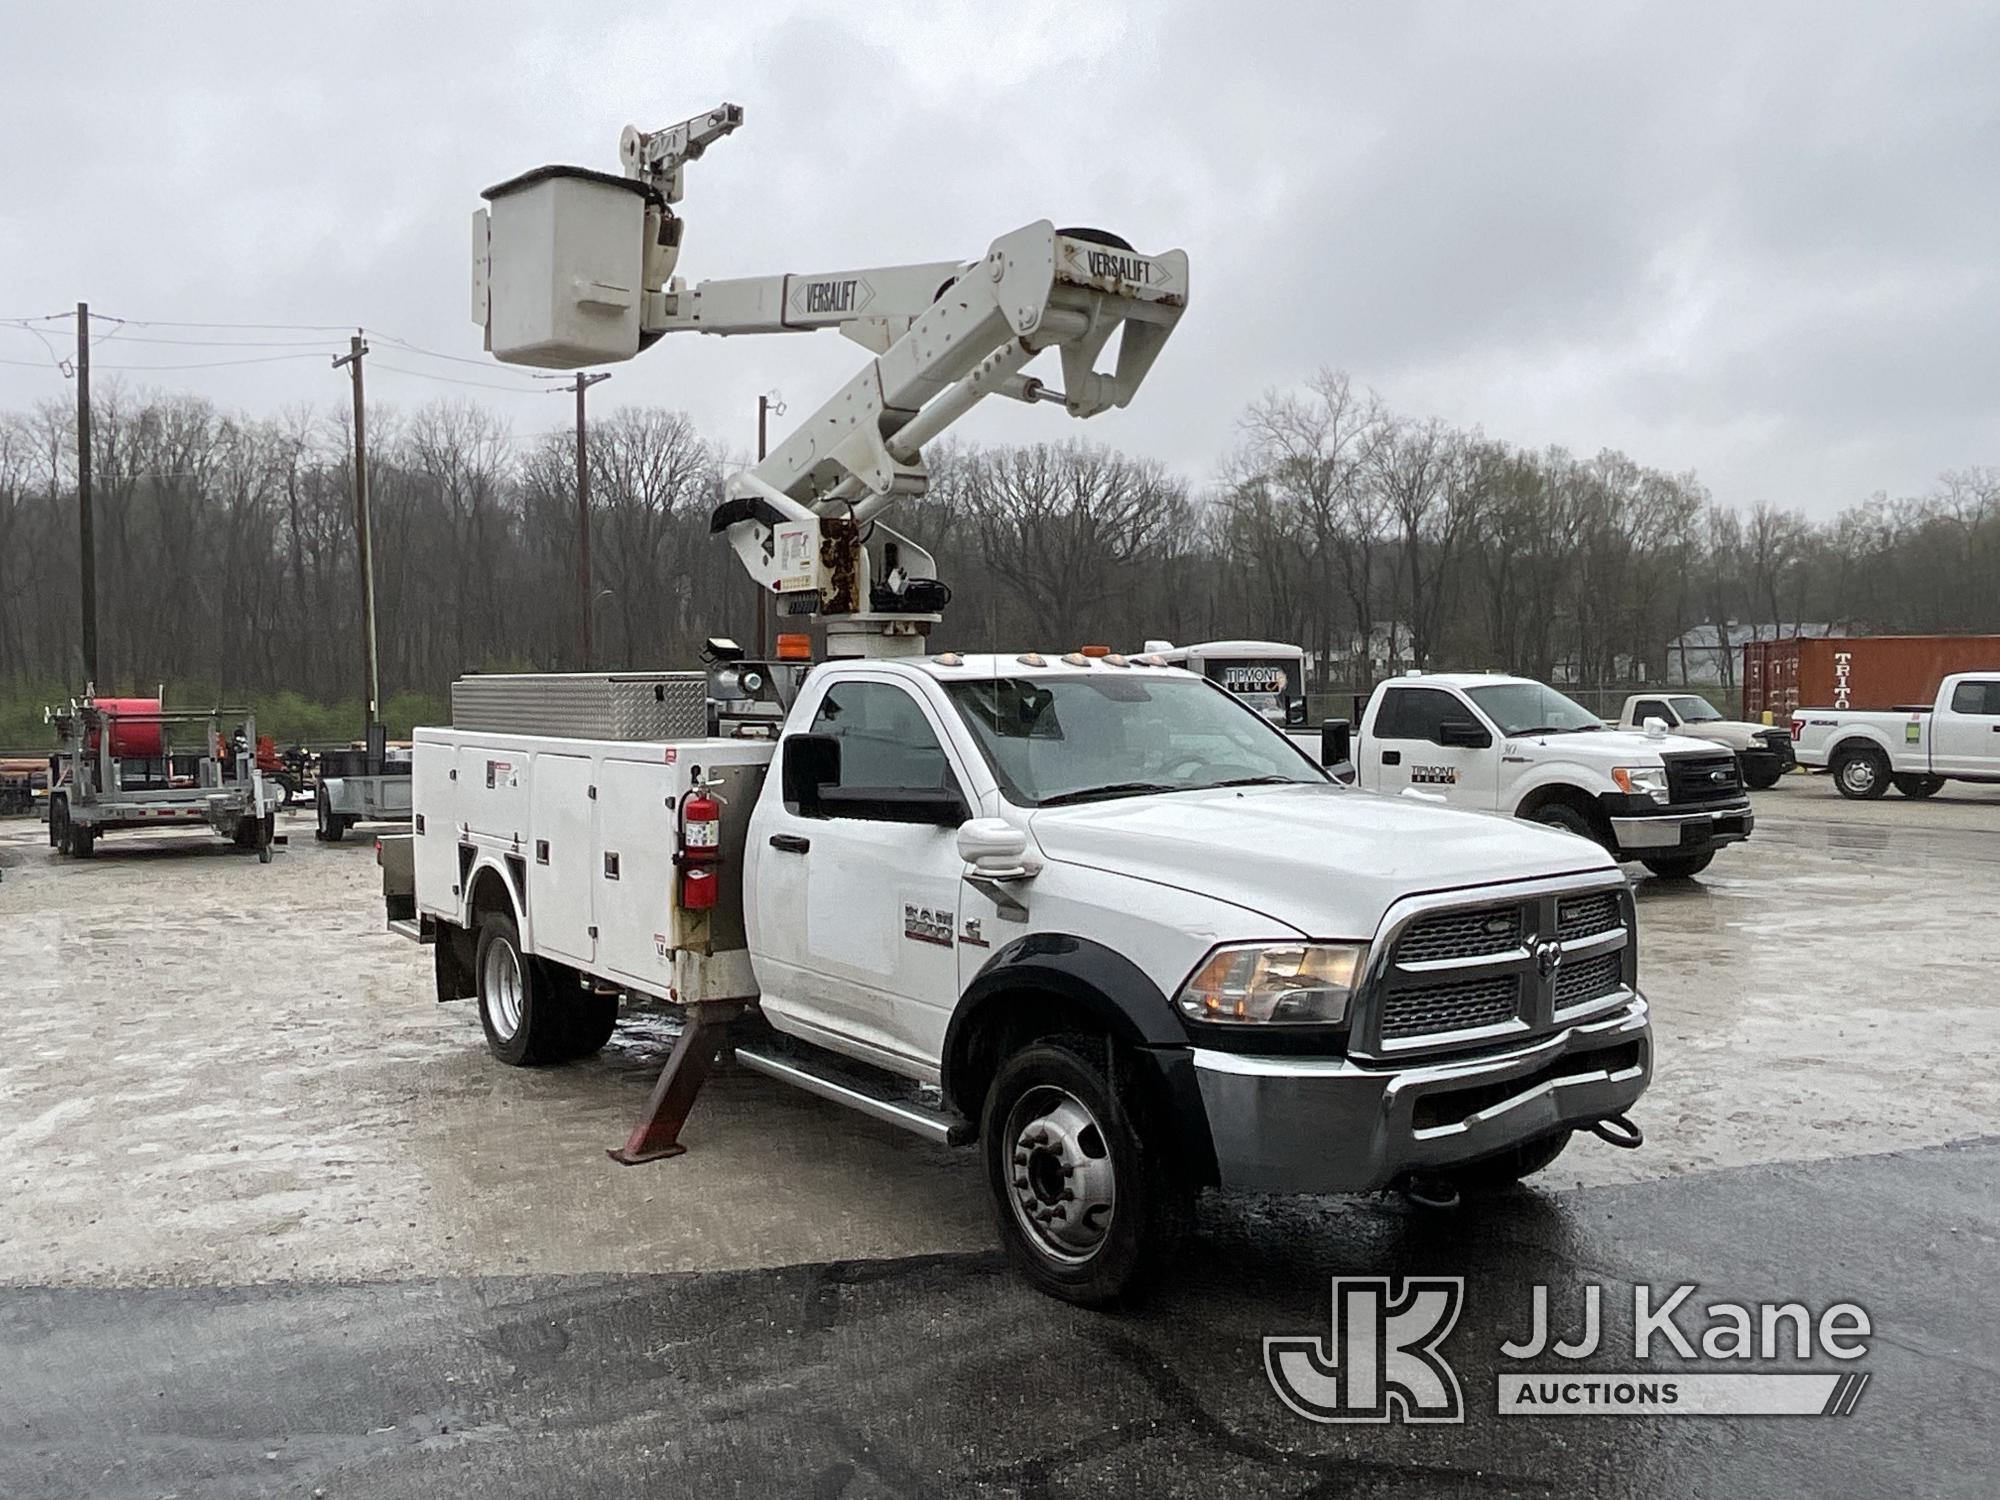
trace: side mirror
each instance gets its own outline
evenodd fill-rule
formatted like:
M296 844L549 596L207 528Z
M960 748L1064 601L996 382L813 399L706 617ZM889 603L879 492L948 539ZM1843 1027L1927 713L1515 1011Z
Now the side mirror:
M960 825L956 840L957 852L976 876L996 880L1018 880L1030 878L1040 871L1040 861L1029 857L1027 833L1001 818L973 818Z
M1649 738L1657 739L1665 736L1669 727L1665 720L1656 716L1648 716L1643 723L1643 732Z
M1491 745L1491 736L1483 726L1471 719L1447 719L1438 724L1435 741L1441 746L1483 749Z
M836 736L806 732L788 737L783 741L782 788L785 802L795 807L799 815L805 817L824 816L822 801L824 789L839 786L841 766L840 743Z
M1321 729L1319 761L1322 767L1330 771L1350 766L1352 761L1352 729L1348 720L1329 719L1322 722Z

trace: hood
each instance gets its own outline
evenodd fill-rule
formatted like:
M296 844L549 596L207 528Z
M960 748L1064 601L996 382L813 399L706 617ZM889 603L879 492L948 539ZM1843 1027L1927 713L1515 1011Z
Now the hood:
M1410 894L1616 867L1596 844L1575 835L1507 818L1324 785L1217 789L1104 801L1034 812L1029 825L1045 857L1202 893L1262 913L1310 937L1329 938L1369 937L1392 902Z
M1780 728L1742 721L1716 720L1704 722L1694 727L1683 726L1682 733L1715 744L1721 744L1740 750L1759 744L1761 737Z
M1509 745L1524 743L1543 746L1575 760L1605 765L1643 765L1666 753L1713 753L1717 743L1672 733L1655 740L1641 731L1605 730L1599 731L1506 737Z

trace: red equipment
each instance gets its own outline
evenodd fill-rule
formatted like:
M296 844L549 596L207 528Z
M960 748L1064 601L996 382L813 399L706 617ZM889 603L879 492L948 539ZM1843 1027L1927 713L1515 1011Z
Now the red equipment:
M110 740L110 752L114 759L157 759L163 755L162 726L157 716L162 712L159 698L112 698L98 697L93 700L94 707L105 716ZM92 754L98 751L99 737L95 730L88 735L87 747Z
M709 910L717 904L720 886L718 866L721 860L721 808L719 802L707 792L698 788L683 797L679 811L680 906L686 910Z

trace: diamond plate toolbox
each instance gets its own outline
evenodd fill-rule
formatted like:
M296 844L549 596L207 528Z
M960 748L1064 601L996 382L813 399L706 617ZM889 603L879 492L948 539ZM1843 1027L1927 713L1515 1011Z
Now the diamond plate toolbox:
M451 687L452 727L476 732L550 736L600 740L657 741L700 739L708 733L706 674L700 672L663 672L655 673L479 674L458 678Z

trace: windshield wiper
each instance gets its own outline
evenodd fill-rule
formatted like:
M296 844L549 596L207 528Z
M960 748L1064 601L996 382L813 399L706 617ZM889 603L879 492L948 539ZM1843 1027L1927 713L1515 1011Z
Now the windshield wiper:
M1276 774L1262 774L1228 779L1206 784L1211 787L1237 787L1259 785L1294 784L1311 784L1298 781L1294 778Z
M1040 799L1038 806L1049 807L1108 798L1172 792L1189 788L1164 783L1135 781L1109 784L1096 787L1073 790Z

